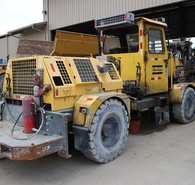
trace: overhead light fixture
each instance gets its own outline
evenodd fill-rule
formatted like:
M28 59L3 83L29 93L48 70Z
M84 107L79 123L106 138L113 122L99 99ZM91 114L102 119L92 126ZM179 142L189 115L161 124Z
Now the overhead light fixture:
M47 11L45 10L44 10L41 12L45 15L47 15Z

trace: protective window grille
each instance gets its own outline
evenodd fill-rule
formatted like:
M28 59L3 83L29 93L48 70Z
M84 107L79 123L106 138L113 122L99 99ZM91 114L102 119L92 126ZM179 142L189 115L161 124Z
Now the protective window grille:
M112 64L106 64L106 65L108 68L108 72L110 76L111 79L114 80L118 80L119 78L119 77L114 68Z
M91 63L90 59L74 59L74 62L76 66L78 72L80 76L82 82L92 82L96 81L97 83L98 79L97 76Z
M56 63L60 72L64 82L64 84L72 84L72 83L67 71L63 61L56 61Z
M12 61L12 65L13 83L13 93L16 94L29 95L33 95L33 87L34 87L33 83L32 72L35 71L36 67L36 60L34 59L30 59L28 60L22 60Z
M98 20L97 21L97 26L101 26L105 25L112 24L124 21L124 13L123 15L119 15L115 16L102 19Z

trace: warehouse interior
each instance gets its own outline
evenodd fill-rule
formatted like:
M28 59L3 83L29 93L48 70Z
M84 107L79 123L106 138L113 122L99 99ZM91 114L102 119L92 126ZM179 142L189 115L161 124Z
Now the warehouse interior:
M91 13L89 12L86 13L85 6L81 7L82 3L80 1L80 5L74 1L68 4L61 0L56 2L48 0L43 0L43 22L35 23L29 25L15 30L9 31L5 34L0 36L0 59L6 61L11 58L35 54L41 54L38 52L33 52L36 50L36 43L34 49L29 52L25 49L24 49L19 45L26 46L26 42L22 43L23 40L29 40L29 44L32 40L41 41L54 41L56 30L60 30L92 34L96 35L98 33L94 27L94 18L101 18L103 11L101 12L97 11L101 8L93 9L95 4L91 2L89 6L91 9ZM181 38L191 38L195 37L195 27L192 25L195 25L195 0L189 0L183 1L177 0L168 3L157 2L148 2L148 5L146 7L146 1L141 2L135 1L138 3L132 2L132 8L130 3L125 3L123 1L123 6L119 7L119 2L113 3L117 5L111 8L110 7L112 3L110 4L106 0L103 4L99 2L102 6L108 7L108 12L105 12L106 16L110 15L119 14L132 9L135 17L139 17L143 16L149 18L153 18L164 17L168 26L166 32L167 40ZM80 10L78 14L81 18L77 18L72 11L67 12L68 8L66 7L74 8L74 6L78 6L76 8ZM69 19L67 19L67 15L73 16ZM55 11L60 8L61 11L57 12ZM83 3L87 1L83 0ZM143 3L143 6L140 5ZM128 5L126 8L125 5ZM151 8L144 8L149 7Z
M167 25L168 23L167 34L167 39L171 39L187 37L195 37L195 27L193 26L195 23L195 2L194 0L190 0L188 1L184 1L161 6L138 10L131 12L135 14L135 17L141 17L143 16L149 18L156 18L161 17L165 18ZM71 31L75 32L79 32L91 34L97 34L97 33L94 27L94 20L92 20L86 22L69 26L65 27L59 28L59 30ZM52 30L51 33L51 40L54 40L56 30Z

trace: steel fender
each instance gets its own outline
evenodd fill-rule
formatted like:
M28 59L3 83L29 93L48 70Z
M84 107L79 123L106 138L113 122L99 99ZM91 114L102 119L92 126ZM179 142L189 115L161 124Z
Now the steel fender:
M128 112L129 115L130 113L130 100L126 94L120 93L108 92L110 93L104 93L89 95L84 95L82 96L76 101L74 109L75 109L74 113L73 122L74 125L83 126L86 128L88 128L90 127L94 116L96 112L96 111L103 102L111 98L115 98L122 102L125 106Z
M173 87L170 92L170 103L174 103L172 104L178 103L182 103L183 94L186 88L189 87L193 87L191 88L195 89L195 83L180 83L182 84L177 84L173 85Z

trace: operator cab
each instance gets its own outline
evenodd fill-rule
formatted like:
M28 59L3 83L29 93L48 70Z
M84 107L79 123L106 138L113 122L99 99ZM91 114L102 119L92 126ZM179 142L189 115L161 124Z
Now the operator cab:
M138 52L139 48L139 40L138 27L135 23L134 15L131 13L125 13L127 14L123 14L96 20L95 22L95 26L100 32L100 41L101 49L104 54L108 54L127 53Z
M95 27L99 33L99 40L100 52L101 56L98 56L99 59L114 63L118 71L124 82L123 91L125 93L135 97L141 97L149 95L158 93L167 92L168 88L167 77L168 79L168 67L167 63L168 59L168 54L166 46L165 32L164 29L167 25L161 20L157 20L149 19L141 17L135 19L133 14L129 12L127 13L99 19L95 20Z

